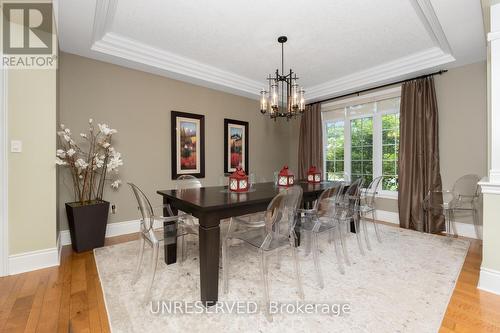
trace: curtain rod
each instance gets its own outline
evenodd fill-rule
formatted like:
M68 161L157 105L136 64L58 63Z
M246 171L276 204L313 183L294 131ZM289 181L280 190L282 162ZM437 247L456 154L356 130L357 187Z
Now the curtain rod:
M418 79L429 77L436 75L441 75L447 72L449 70L441 70L436 72L415 77L410 79L402 80L386 84L362 90L355 92L333 97L318 101L307 104L308 105L310 105L320 103L320 104L342 98L354 95L359 95L366 92L394 85Z

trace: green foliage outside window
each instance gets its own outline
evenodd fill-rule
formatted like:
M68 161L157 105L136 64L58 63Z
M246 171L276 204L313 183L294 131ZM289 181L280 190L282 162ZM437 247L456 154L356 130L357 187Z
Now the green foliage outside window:
M351 120L351 179L355 180L359 178L363 178L363 183L365 187L372 181L373 177L373 117L366 117Z
M383 116L382 117L382 173L383 177L382 184L382 189L389 191L398 191L398 162L399 140L399 114L388 114Z
M334 122L330 122L326 124L327 141L326 160L326 170L327 180L342 180L344 172L344 121L338 121Z

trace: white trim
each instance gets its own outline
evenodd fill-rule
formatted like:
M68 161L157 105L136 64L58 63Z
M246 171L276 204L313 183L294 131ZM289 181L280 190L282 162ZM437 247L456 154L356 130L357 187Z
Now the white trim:
M430 49L393 61L380 65L349 75L311 87L307 88L307 95L308 101L313 102L316 100L337 96L342 94L365 88L371 87L377 84L383 84L388 83L398 78L409 78L417 73L422 73L429 68L436 67L456 60L452 55L444 53L438 46Z
M381 210L376 210L375 213L375 219L378 221L386 222L399 225L399 214L400 213Z
M481 181L477 184L481 186L481 192L484 194L500 194L500 183L493 183L489 182L489 178L487 177L485 177L481 179Z
M499 295L500 295L500 272L492 269L481 267L479 280L478 285L478 289L479 289Z
M490 42L495 40L500 39L500 31L494 31L496 32L491 32L487 34L487 40Z
M1 64L0 66L0 276L4 276L8 274L9 270L9 264L8 255L9 251L8 226L8 158L7 160L8 152L7 144L8 140L8 116L7 93L7 72ZM1 54L3 59L3 53L0 53Z
M40 269L59 265L59 249L56 247L52 248L22 253L9 256L9 274L12 275Z
M474 225L466 223L460 222L454 222L457 232L458 236L470 238L477 239L477 237ZM399 215L397 212L393 212L381 210L376 210L375 214L375 219L378 221L386 222L399 225Z
M416 12L423 24L429 34L439 46L444 53L449 54L451 53L451 48L444 32L437 16L434 10L430 0L412 0L411 2Z
M221 90L256 99L259 99L259 92L262 88L263 82L257 81L165 51L112 32L111 28L116 10L118 0L103 0L97 2L94 18L93 33L90 50L134 62L138 65L150 66L153 73ZM435 45L429 49L346 76L307 88L307 97L310 102L378 84L386 83L398 78L408 78L416 73L425 71L432 68L455 61L445 34L429 0L411 0L416 13Z
M117 222L108 224L106 230L106 238L128 234L139 232L140 228L140 220L130 220L132 221ZM71 240L69 230L61 230L60 233L61 244L62 246L71 244ZM155 221L155 228L160 226L159 221Z

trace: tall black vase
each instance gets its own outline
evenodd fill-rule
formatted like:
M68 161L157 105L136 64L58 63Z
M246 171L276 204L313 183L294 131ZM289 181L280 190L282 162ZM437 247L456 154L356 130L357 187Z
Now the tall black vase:
M77 252L82 252L91 250L95 248L104 246L105 236L110 202L105 201L92 201L82 204L79 202L66 203L66 210L72 245L73 250Z

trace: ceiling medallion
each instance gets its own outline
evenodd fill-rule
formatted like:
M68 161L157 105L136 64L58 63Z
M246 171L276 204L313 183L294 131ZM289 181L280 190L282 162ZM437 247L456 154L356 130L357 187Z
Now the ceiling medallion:
M269 83L269 90L267 91L263 89L260 93L260 110L262 114L268 113L271 119L276 119L278 117L283 117L289 119L303 113L305 109L305 91L297 85L298 78L291 68L288 74L284 75L284 44L287 40L287 36L279 36L278 41L281 45L281 74L277 68L274 77L270 74L267 79Z

